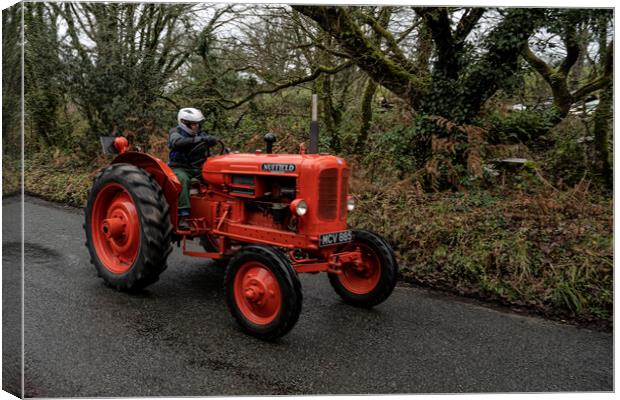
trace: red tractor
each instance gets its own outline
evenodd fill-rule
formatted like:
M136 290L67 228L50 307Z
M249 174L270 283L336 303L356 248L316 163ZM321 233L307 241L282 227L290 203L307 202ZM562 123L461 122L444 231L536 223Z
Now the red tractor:
M227 153L222 142L220 155L209 157L202 167L202 177L191 184L191 216L187 219L190 229L180 230L177 224L177 201L181 185L173 171L161 160L145 153L128 151L125 138L117 138L114 144L119 152L110 165L98 173L89 192L85 216L86 244L98 274L109 286L122 291L139 290L155 282L168 265L166 261L174 243L182 247L183 255L216 259L215 265L225 266L225 293L230 311L245 332L265 340L271 340L286 334L298 320L302 304L301 284L296 274L326 272L330 283L345 302L358 307L372 307L386 300L393 290L397 276L397 264L391 247L382 237L369 231L348 229L347 216L354 206L352 198L348 196L349 167L343 158L322 154L304 154L303 146L299 154L271 154L269 142L265 153L258 151L254 154ZM187 242L197 238L201 244L200 251L188 249Z

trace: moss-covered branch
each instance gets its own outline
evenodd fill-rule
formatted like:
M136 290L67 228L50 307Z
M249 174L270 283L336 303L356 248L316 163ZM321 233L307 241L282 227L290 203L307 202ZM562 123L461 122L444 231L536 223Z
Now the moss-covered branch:
M567 54L561 63L558 69L559 72L565 75L567 75L578 59L580 51L579 42L578 44L576 29L574 25L568 25L564 40L565 45Z
M414 106L426 90L426 83L421 79L408 71L406 66L394 61L388 57L368 38L364 34L352 18L349 9L343 7L327 6L299 6L295 5L294 9L314 20L326 31L336 38L341 46L350 54L355 63L378 83L384 86Z
M413 66L402 51L393 35L385 28L388 24L390 16L390 7L386 7L382 9L378 19L376 19L372 16L367 14L362 14L363 19L368 23L376 34L385 41L387 48L393 55L394 61L400 63L406 70L411 71Z
M550 77L553 73L553 69L533 52L527 44L524 48L523 54L524 58L532 68L533 68L548 82L550 81Z
M585 98L589 94L604 87L612 81L613 67L613 45L614 41L612 40L605 51L604 56L604 62L602 75L590 81L580 88L573 92L572 96L575 102Z

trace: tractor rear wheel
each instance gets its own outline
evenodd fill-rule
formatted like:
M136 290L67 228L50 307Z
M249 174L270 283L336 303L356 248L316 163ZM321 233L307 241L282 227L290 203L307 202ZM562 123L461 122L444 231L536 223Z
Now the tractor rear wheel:
M129 291L137 291L157 281L159 276L166 268L166 259L172 250L171 243L172 226L169 217L169 208L161 189L148 173L134 165L126 164L113 164L103 170L95 177L92 189L89 192L85 215L86 245L98 274L108 285L118 290Z
M301 285L297 275L287 260L277 250L267 246L249 245L238 252L231 260L226 271L224 282L228 306L232 314L244 331L249 334L264 340L275 340L290 331L297 321L301 311L302 301Z
M369 308L379 304L387 299L395 287L398 269L393 251L388 243L381 237L373 232L361 230L353 230L353 241L343 247L341 251L354 251L359 248L362 253L363 262L361 266L350 264L343 265L341 274L328 273L329 281L334 289L346 303L359 307Z

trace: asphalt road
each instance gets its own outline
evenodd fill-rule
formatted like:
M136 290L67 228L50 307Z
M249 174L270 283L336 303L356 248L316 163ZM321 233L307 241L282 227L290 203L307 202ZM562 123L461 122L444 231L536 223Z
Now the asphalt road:
M304 302L301 317L293 331L276 343L265 343L241 333L227 310L222 288L223 272L206 260L184 257L176 247L160 280L141 295L128 295L106 288L90 264L84 240L82 212L27 198L25 238L25 397L164 396L181 396L290 394L437 393L490 392L613 391L613 335L488 308L431 291L399 286L386 302L370 311L356 309L342 303L322 275L302 275ZM9 261L19 257L19 238L6 231L3 238L5 269L18 264ZM4 224L19 218L19 202L3 202ZM5 277L16 273L4 270Z

